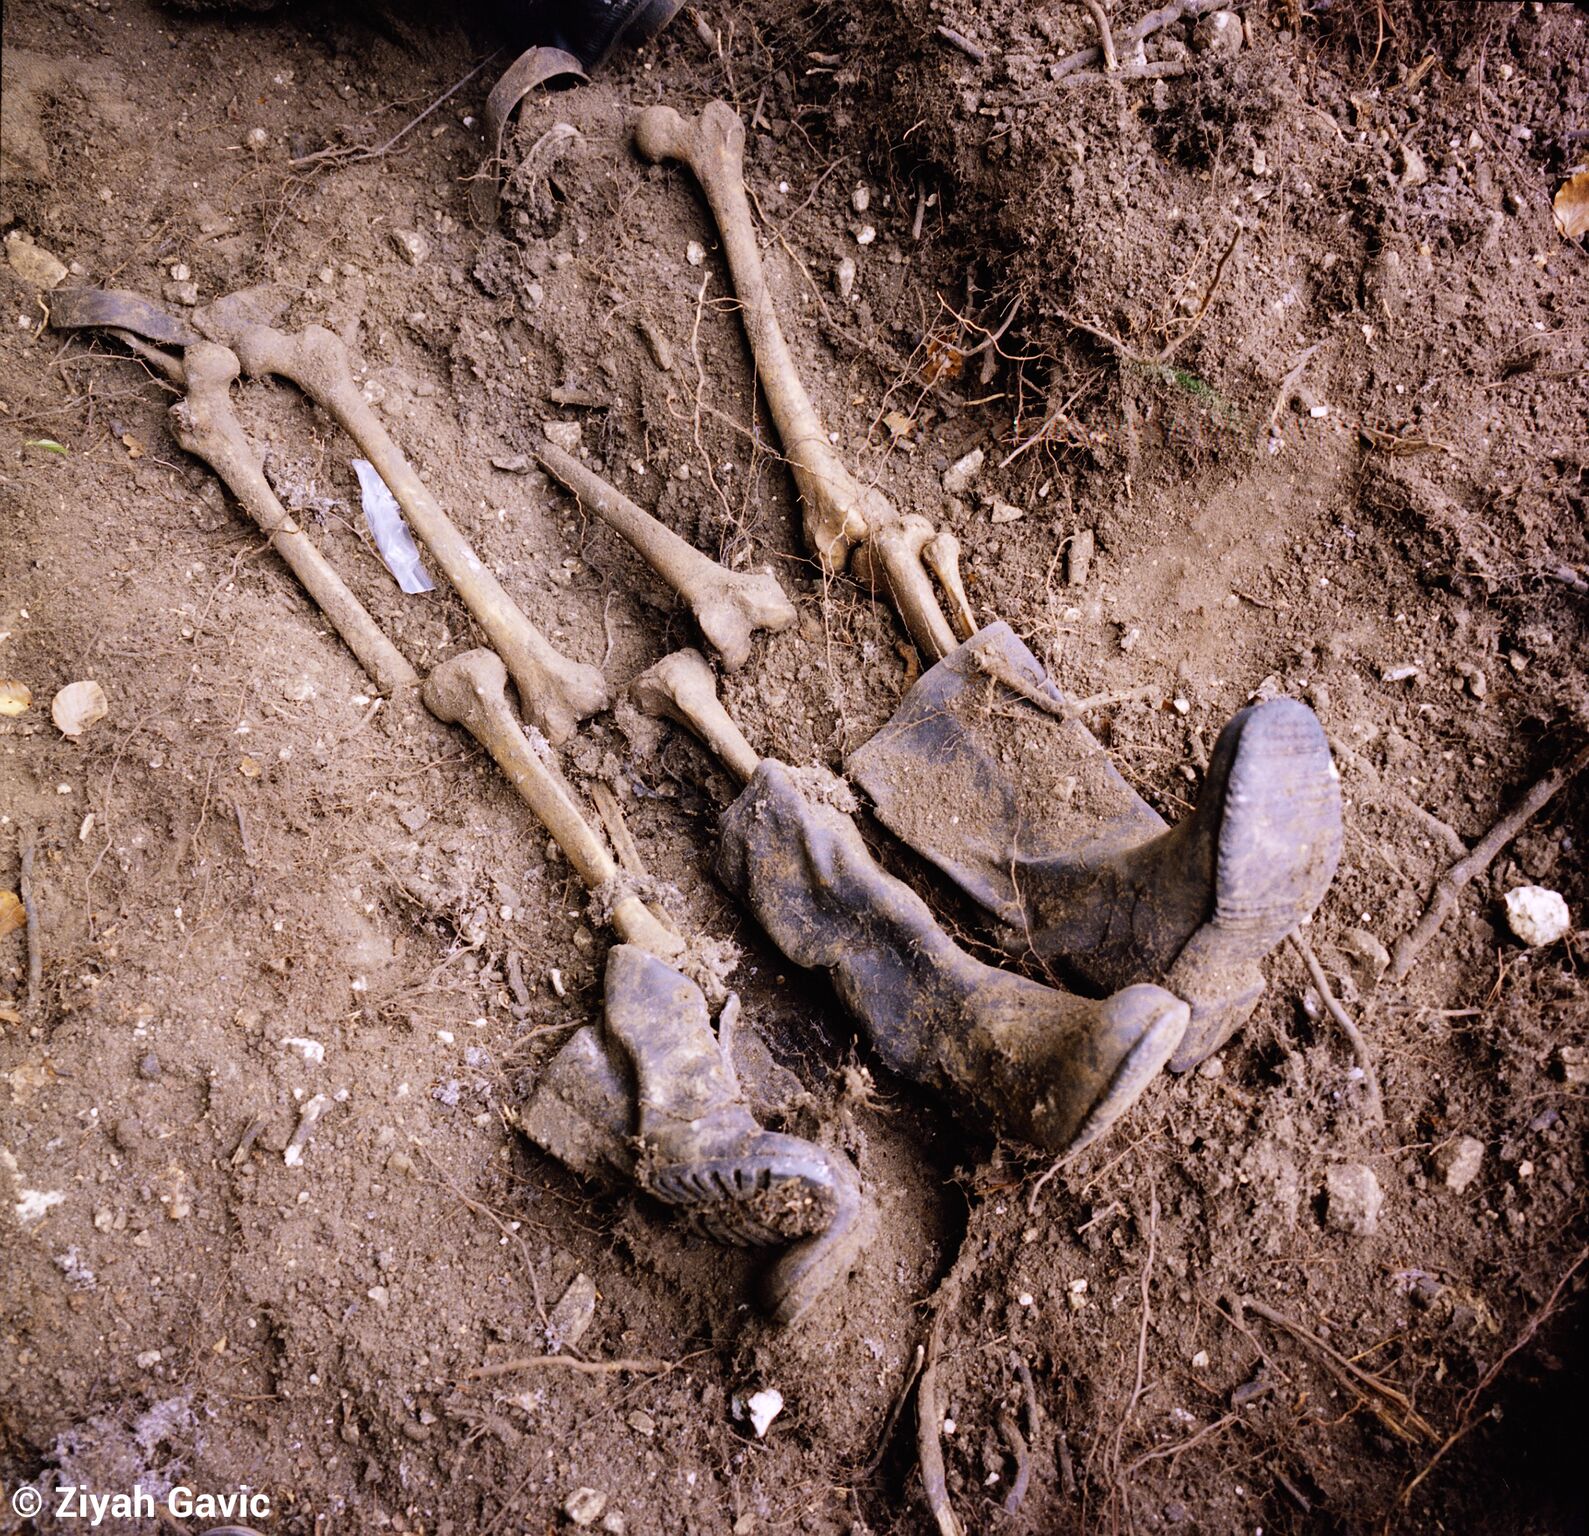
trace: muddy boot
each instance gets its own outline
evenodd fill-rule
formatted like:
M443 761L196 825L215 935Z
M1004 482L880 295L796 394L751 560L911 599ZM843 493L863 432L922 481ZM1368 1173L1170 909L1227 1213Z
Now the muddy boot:
M663 962L633 946L617 945L609 951L605 984L605 1038L588 1025L570 1038L543 1075L519 1123L528 1136L576 1172L606 1182L631 1181L658 1199L685 1212L693 1225L718 1241L741 1246L789 1245L761 1276L761 1302L776 1322L794 1323L827 1287L845 1278L867 1235L868 1210L850 1162L806 1140L762 1129L751 1113L710 1022L704 997L693 983Z
M774 942L794 964L825 970L883 1061L898 1074L940 1092L1001 1132L1053 1152L1080 1148L1107 1129L1164 1066L1187 1025L1187 1005L1156 986L1132 986L1102 1002L1079 998L977 961L953 944L912 890L877 866L850 818L824 801L805 795L785 765L765 759L723 820L718 868L727 886L744 899Z
M1265 983L1258 962L1319 905L1336 869L1342 839L1339 784L1322 726L1298 700L1278 699L1246 708L1229 722L1216 743L1197 809L1173 830L1130 788L1085 726L1028 702L1040 697L1062 711L1066 702L1019 639L1001 622L982 630L917 680L888 725L852 755L845 767L890 830L934 863L999 920L1007 949L1058 961L1087 984L1106 990L1141 981L1156 981L1190 1002L1193 1020L1169 1067L1183 1072L1220 1047L1250 1014Z

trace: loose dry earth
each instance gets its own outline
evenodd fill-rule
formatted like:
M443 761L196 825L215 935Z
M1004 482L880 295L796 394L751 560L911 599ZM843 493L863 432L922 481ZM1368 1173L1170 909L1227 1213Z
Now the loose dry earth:
M0 1481L267 1492L271 1531L545 1532L582 1486L605 1500L591 1528L637 1532L928 1531L910 1404L894 1416L935 1315L948 1491L969 1530L1557 1531L1582 1527L1583 1279L1585 1086L1589 1007L1580 938L1524 950L1500 915L1506 890L1541 883L1584 912L1584 785L1561 793L1476 883L1403 983L1383 982L1374 954L1415 922L1440 872L1586 735L1587 256L1552 227L1551 195L1585 152L1589 17L1569 5L1246 4L1244 46L1163 78L1067 81L1053 67L1096 37L1083 5L930 0L857 7L718 0L580 89L527 103L499 224L470 223L483 96L515 42L483 19L321 4L191 15L132 0L31 0L5 9L2 225L98 282L188 301L271 283L289 324L328 324L355 348L366 393L488 560L559 645L622 685L692 630L639 560L523 462L547 418L577 423L591 461L694 544L732 563L773 564L801 611L723 690L759 750L831 766L886 719L917 665L885 607L811 566L707 217L687 173L642 165L628 135L644 104L736 103L773 283L820 412L858 472L959 534L977 611L1007 619L1073 695L1161 688L1092 722L1133 784L1172 820L1189 809L1220 724L1256 693L1309 699L1335 742L1348 805L1346 857L1310 940L1373 1050L1386 1116L1376 1128L1352 1054L1288 948L1253 1022L1204 1070L1158 1083L1114 1134L1053 1176L876 1072L822 979L791 973L706 874L730 782L693 743L620 705L563 751L572 778L609 782L683 923L742 945L743 1063L771 1122L844 1144L877 1200L882 1229L853 1282L788 1335L757 1320L750 1259L697 1242L645 1201L587 1189L504 1126L552 1046L598 1013L605 945L568 868L468 738L375 698L354 661L166 421L171 392L115 346L52 334L24 252L0 270L0 675L32 690L32 709L0 720L0 890L30 847L43 984L29 1003L24 930L0 939ZM421 669L472 642L454 596L401 597L363 538L348 443L287 386L247 384L237 402L278 490ZM580 1273L598 1292L577 1356L667 1363L633 1375L544 1366L470 1382L481 1364L544 1352L556 1303ZM98 680L110 712L75 742L50 723L50 699L74 679ZM1346 1231L1326 1192L1371 1171L1384 1205ZM306 1099L334 1100L299 1168L281 1156ZM879 848L979 945L949 892L879 838ZM758 1441L733 1402L769 1386L785 1408ZM1148 60L1173 69L1192 38L1184 22L1151 38ZM306 155L379 147L473 69L472 77L384 154ZM986 465L957 497L942 472L975 447ZM1001 1512L1021 1467L1007 1423L1029 1440L1020 1513ZM1097 546L1084 581L1067 556L1084 530Z

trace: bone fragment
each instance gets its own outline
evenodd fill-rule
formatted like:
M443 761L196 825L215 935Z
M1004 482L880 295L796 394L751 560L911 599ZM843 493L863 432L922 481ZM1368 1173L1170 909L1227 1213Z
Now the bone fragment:
M646 714L668 718L693 732L742 783L753 776L760 758L721 703L710 666L698 650L684 649L664 657L636 679L631 688L636 704Z
M491 755L520 796L558 844L586 887L597 892L613 890L620 873L613 857L581 813L559 771L536 751L509 709L506 694L507 673L503 661L489 650L475 649L453 658L433 670L421 690L424 704L440 719L463 726ZM624 942L633 944L664 960L673 960L685 951L684 940L663 924L633 892L619 896L612 906L612 922Z
M233 339L240 361L250 375L275 374L289 379L336 420L388 485L411 525L503 659L517 689L524 712L554 744L570 738L581 719L605 707L610 699L600 671L564 657L524 614L439 505L385 429L353 379L346 346L332 331L314 325L292 335L258 324L244 329Z
M893 600L917 647L936 660L954 648L956 634L967 638L976 628L958 570L958 546L951 535L936 537L924 518L902 515L878 489L857 483L834 451L802 383L778 320L762 263L743 177L744 125L733 109L721 101L709 103L698 119L688 120L666 105L649 107L638 119L635 135L638 151L651 162L672 159L688 166L698 180L719 229L757 370L800 492L807 543L827 573L842 572L857 546L876 545L854 574ZM922 562L924 558L950 601L951 621L946 621Z
M275 548L383 692L419 683L419 676L276 498L232 408L229 391L240 370L237 356L222 346L202 341L186 348L183 364L188 396L171 409L176 437L184 449L209 463Z
M752 634L758 629L779 632L794 623L797 612L770 570L744 573L731 571L703 554L567 452L547 441L536 449L540 462L590 510L626 539L658 575L682 597L694 613L698 626L729 670L736 670L749 660Z
M843 571L851 549L868 535L872 518L890 522L894 512L879 492L858 486L833 450L799 375L780 326L763 268L743 178L744 125L727 103L713 102L692 122L665 105L648 108L638 119L635 137L640 154L653 163L670 158L688 166L701 187L718 226L759 375L802 497L807 541L827 572Z

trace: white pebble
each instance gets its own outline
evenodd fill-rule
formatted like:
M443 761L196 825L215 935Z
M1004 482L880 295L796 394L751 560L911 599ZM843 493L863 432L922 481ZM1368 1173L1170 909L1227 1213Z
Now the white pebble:
M858 245L865 247L876 239L876 229L868 223L860 227L854 231L854 237Z
M851 206L857 214L864 214L869 208L871 195L869 187L864 184L857 184L851 195Z
M1523 886L1508 892L1505 901L1508 924L1516 937L1527 946L1538 946L1554 943L1570 931L1572 925L1567 905L1560 893L1540 886Z
M691 241L687 244L686 255L687 262L692 266L698 267L703 264L706 252L703 245L697 241Z
M758 1438L762 1438L773 1421L783 1409L784 1401L782 1394L776 1388L766 1388L751 1395L746 1401L745 1406L752 1425Z

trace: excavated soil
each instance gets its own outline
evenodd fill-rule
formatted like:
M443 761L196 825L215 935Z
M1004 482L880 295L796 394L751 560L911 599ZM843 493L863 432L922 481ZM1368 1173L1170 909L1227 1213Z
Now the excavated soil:
M714 0L577 89L532 97L513 130L501 217L470 220L485 93L519 40L467 7L163 10L141 0L31 0L5 8L0 326L0 675L31 690L32 708L0 718L0 892L30 876L35 919L0 938L0 1530L86 1526L9 1504L16 1487L266 1495L265 1532L648 1532L932 1531L918 1465L914 1365L937 1320L937 1407L949 1497L967 1531L1558 1531L1581 1528L1586 988L1581 938L1526 949L1507 929L1504 894L1541 884L1584 913L1583 784L1559 793L1469 886L1403 982L1380 973L1444 870L1586 737L1587 256L1552 225L1551 197L1586 154L1589 21L1581 7L1252 0L1210 51L1177 21L1118 80L1061 63L1096 40L1082 4L911 0L873 6ZM895 501L956 532L977 614L1007 619L1070 696L1129 695L1088 718L1128 781L1170 821L1187 814L1222 722L1254 696L1306 698L1335 744L1348 809L1341 873L1307 934L1372 1053L1385 1123L1372 1122L1365 1073L1288 946L1248 1027L1198 1072L1160 1079L1110 1136L1058 1170L986 1138L871 1062L826 984L783 963L710 876L717 816L734 787L694 743L619 703L560 752L575 783L608 782L681 924L741 945L740 1066L767 1121L847 1149L878 1206L878 1232L853 1280L787 1334L757 1318L753 1258L696 1240L647 1200L582 1185L509 1127L551 1048L598 1013L606 929L481 750L414 708L388 707L215 479L171 435L172 389L113 342L50 332L38 248L93 282L185 304L264 284L285 325L326 324L352 346L365 394L492 567L561 648L623 685L694 634L688 615L630 551L527 464L544 420L573 424L591 464L713 557L774 568L800 611L722 690L758 751L833 768L887 718L918 664L887 608L811 565L708 217L687 172L643 165L629 142L639 108L727 98L748 122L747 175L791 344L842 457ZM363 535L348 441L287 385L247 382L235 399L278 491L421 670L476 639L456 596L399 594ZM540 1365L471 1380L470 1372L560 1343L576 1275L594 1282L594 1313L571 1358L649 1362L632 1373ZM945 884L877 835L877 845L981 955L996 954ZM76 740L50 721L57 692L97 680L109 712ZM312 1097L331 1100L298 1167L283 1152ZM742 1403L766 1388L784 1407L758 1439ZM943 473L975 448L984 467L954 495ZM204 1514L99 1527L203 1531ZM1376 1219L1347 1207L1370 1174L1384 1197ZM1122 35L1145 0L1116 0Z

